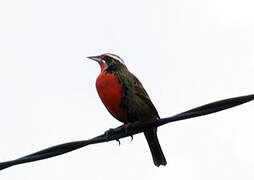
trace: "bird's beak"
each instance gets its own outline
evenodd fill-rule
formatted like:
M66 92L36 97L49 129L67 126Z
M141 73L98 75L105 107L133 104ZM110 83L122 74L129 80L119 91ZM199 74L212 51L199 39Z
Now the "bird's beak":
M99 56L89 56L91 57L86 57L88 58L98 62L99 62L103 59Z

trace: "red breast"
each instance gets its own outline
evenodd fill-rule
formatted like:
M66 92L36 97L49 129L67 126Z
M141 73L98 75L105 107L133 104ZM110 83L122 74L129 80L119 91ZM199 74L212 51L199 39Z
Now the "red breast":
M102 70L96 81L96 88L99 95L103 103L106 107L118 120L123 121L126 119L126 116L124 112L120 107L120 105L122 97L122 84L120 84L117 78L114 74L115 73L109 73L105 72Z

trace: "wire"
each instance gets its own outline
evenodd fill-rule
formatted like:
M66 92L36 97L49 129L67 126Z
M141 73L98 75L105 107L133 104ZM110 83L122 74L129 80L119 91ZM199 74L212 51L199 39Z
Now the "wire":
M125 137L134 135L142 132L146 129L157 127L164 125L168 123L187 119L205 115L213 113L237 106L250 101L254 100L254 94L249 95L232 98L214 102L195 108L173 116L167 118L163 118L158 120L153 120L142 122L136 122L132 123L127 126L124 125L110 130L103 134L93 138L87 140L70 142L54 146L14 160L0 163L0 170L16 165L31 162L45 159L64 154L70 152L88 145L106 142L120 139Z

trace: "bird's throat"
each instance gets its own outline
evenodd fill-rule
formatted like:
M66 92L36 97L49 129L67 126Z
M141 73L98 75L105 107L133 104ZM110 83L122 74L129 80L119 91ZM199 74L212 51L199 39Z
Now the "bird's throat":
M107 64L102 61L101 61L99 62L98 62L100 66L101 70L101 72L105 71L107 67Z

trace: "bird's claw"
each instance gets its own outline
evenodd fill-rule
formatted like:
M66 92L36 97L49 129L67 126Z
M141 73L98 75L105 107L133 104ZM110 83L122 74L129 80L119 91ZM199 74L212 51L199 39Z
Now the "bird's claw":
M125 133L127 136L128 132L128 128L130 124L131 123L127 123L125 124L124 125ZM131 141L133 141L133 135L129 135L131 136Z
M121 143L119 139L117 139L115 140L119 143L119 147Z
M106 140L109 141L109 136L110 138L111 134L115 132L115 130L111 128L104 133L106 137ZM128 133L128 126L131 124L129 123L123 125L125 132L126 136ZM121 143L119 139L118 139L115 139L118 143L120 147ZM133 140L133 135L130 135L131 139L132 142Z
M110 128L109 130L108 130L104 133L106 137L107 142L108 141L110 136L114 131L115 130ZM117 139L115 140L119 143L119 147L121 143L119 139Z
M133 141L133 135L131 135L131 141Z

